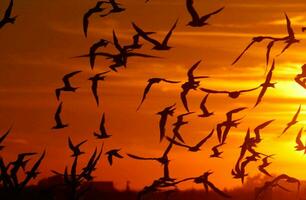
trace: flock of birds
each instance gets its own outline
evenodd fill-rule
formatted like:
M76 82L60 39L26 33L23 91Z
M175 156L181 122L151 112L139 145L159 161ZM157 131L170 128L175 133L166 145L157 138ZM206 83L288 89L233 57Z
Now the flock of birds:
M169 154L175 145L184 148L191 152L198 152L206 142L216 135L218 143L213 146L210 158L220 158L223 153L220 149L226 142L231 129L239 126L241 119L234 118L234 115L247 109L243 107L236 108L227 112L224 121L216 124L216 129L212 130L193 146L186 144L180 130L186 124L185 117L196 113L190 111L187 98L190 91L200 89L205 95L200 105L201 114L197 117L207 118L215 114L205 105L210 94L224 94L233 99L239 98L241 94L261 90L253 107L258 106L262 101L268 88L274 88L276 83L272 83L273 72L275 68L275 61L274 59L264 81L258 85L249 89L233 91L208 89L200 87L201 80L211 78L204 75L195 75L195 71L200 64L201 60L192 65L187 72L186 81L174 80L158 77L154 77L149 79L145 88L137 110L138 111L148 96L152 86L159 83L176 84L181 84L181 102L187 113L177 114L177 121L173 124L172 135L166 133L166 126L168 118L174 116L177 104L173 104L163 109L156 114L160 116L159 125L159 142L166 140L168 145L161 155L154 157L148 157L127 153L127 156L133 159L147 161L155 161L163 165L163 175L144 188L138 195L139 200L149 193L158 191L164 188L174 187L183 182L192 181L197 184L203 184L206 191L211 190L226 198L231 197L213 184L208 178L214 172L208 171L197 177L193 177L177 180L171 176L169 167L170 161ZM87 79L92 83L91 89L95 101L98 107L100 102L98 87L100 81L104 81L107 76L111 71L118 72L118 68L127 66L129 57L160 58L156 56L135 52L143 47L142 41L152 45L152 49L158 51L167 51L171 49L168 43L179 22L177 19L161 42L153 38L155 32L145 31L132 21L132 26L135 32L132 38L132 43L124 45L120 43L114 30L112 41L102 38L91 46L88 53L74 58L88 58L91 69L95 68L96 56L112 60L109 70L98 73ZM275 120L269 120L259 125L252 131L248 129L241 148L240 154L232 171L233 178L243 181L248 174L245 170L249 164L261 160L258 170L265 175L272 177L266 168L272 163L268 161L274 156L259 152L255 149L261 142L261 131ZM56 174L63 176L66 183L76 190L81 182L92 180L92 174L102 154L103 145L99 153L96 148L88 162L87 166L83 168L82 172L77 173L78 157L85 153L80 148L87 140L74 144L69 136L68 145L74 158L70 173L66 167L64 173L52 171ZM232 64L236 64L253 44L268 41L266 56L266 65L269 65L271 49L276 42L282 42L286 44L278 56L285 52L292 45L300 41L296 38L289 18L285 12L287 28L287 33L284 37L260 36L254 37L251 42L235 60ZM55 94L59 103L55 115L55 124L51 129L63 129L69 127L68 123L63 122L61 115L63 104L61 94L68 92L76 92L79 87L73 85L71 80L83 71L77 70L64 75L62 79L63 85L55 89ZM123 6L115 0L98 1L98 2L84 14L83 21L84 37L88 37L90 18L93 14L98 14L102 17L126 11ZM28 160L26 157L34 155L34 153L20 154L15 162L5 165L1 157L0 162L0 183L9 183L21 185L17 180L16 172L21 168L25 169ZM200 17L193 4L193 0L186 0L186 9L192 19L187 25L193 28L203 27L208 24L209 17L221 13L224 7ZM278 187L285 190L287 189L278 183L283 180L291 183L297 183L299 189L300 181L283 173L257 190L255 197L259 199L268 188ZM92 133L95 138L103 141L111 137L106 128L105 112L101 118L99 131ZM16 16L12 17L13 0L11 0L3 18L0 22L0 28L16 21ZM106 153L110 166L115 158L123 159L119 149L109 149ZM303 127L296 136L296 150L306 152L306 145L301 140ZM37 169L45 155L45 151L32 169L26 172L31 180L38 175ZM306 89L306 66L302 66L303 73L297 75L295 81ZM296 113L280 135L281 137L292 126L296 124L301 109L300 105ZM110 45L118 52L114 54L104 51L97 51ZM1 144L11 131L7 131L0 139ZM74 198L78 200L79 196L75 194ZM1 151L4 146L0 146ZM302 31L306 30L303 26Z

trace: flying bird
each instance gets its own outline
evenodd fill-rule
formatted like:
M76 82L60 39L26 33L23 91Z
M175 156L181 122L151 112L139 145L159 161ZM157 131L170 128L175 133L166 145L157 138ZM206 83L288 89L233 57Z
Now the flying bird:
M119 6L121 5L114 0L109 0L110 5L111 3L112 8L109 12L109 14L112 13L118 13L126 10L125 9L125 8ZM101 16L103 16L102 14Z
M58 107L54 117L56 124L52 129L61 129L69 126L67 125L69 124L64 124L61 119L60 115L62 110L62 104L63 104L61 101Z
M91 8L84 14L83 19L83 29L85 37L87 37L87 33L89 24L89 19L93 14L101 12L105 10L105 8L102 8L102 5L105 3L109 3L106 1L98 1L95 6L96 7Z
M96 42L90 47L89 52L89 56L91 69L93 69L95 64L96 54L95 54L97 50L101 47L105 47L110 43L109 41L104 39L100 39L100 40Z
M176 104L174 104L172 105L167 107L161 111L156 114L159 115L160 115L159 127L160 133L160 142L162 141L165 135L166 129L167 128L165 128L168 117L169 116L173 116L174 112L176 108L175 107Z
M64 86L60 88L57 88L55 91L55 93L58 101L60 98L60 96L62 91L70 92L74 92L79 88L77 87L72 87L69 80L71 79L69 78L71 78L77 74L81 72L82 71L76 71L69 73L65 75L64 76L62 80L64 84Z
M145 32L134 23L132 23L132 25L136 31L141 37L154 45L153 49L156 50L168 50L172 47L168 46L168 42L171 36L174 29L175 29L178 22L178 20L176 20L176 21L162 42L160 42L148 36L152 33L150 32Z
M254 130L255 135L255 139L254 142L256 143L260 143L261 141L261 139L260 130L264 128L274 121L275 120L270 120L268 121L263 123L257 126Z
M106 139L112 136L108 134L105 127L105 113L103 113L100 125L100 133L98 133L94 132L94 136L98 139Z
M97 92L98 88L98 82L101 81L105 80L105 77L107 76L100 76L106 74L111 71L107 71L105 72L99 73L88 79L89 80L92 82L92 86L91 87L92 93L94 97L98 107L99 105L99 101L98 90Z
M282 133L279 137L283 135L289 128L298 122L297 119L299 115L301 109L301 105L300 105L297 111L290 122L288 123L287 124L286 128L284 129Z
M209 95L208 93L203 99L201 102L200 107L201 110L203 114L197 115L200 117L208 117L214 114L213 112L209 112L206 106L206 102Z
M11 14L12 16L12 12L14 1L15 0L10 0L10 3L5 12L3 17L0 22L0 29L4 27L6 24L11 23L9 24L14 24L16 20L17 16L12 17Z
M172 142L173 144L187 148L189 151L194 152L200 151L202 149L200 149L201 147L207 140L211 138L214 132L214 128L209 134L209 135L205 137L199 142L196 145L192 146L191 146L184 144L181 143L176 141L173 139L169 137L167 137L168 141Z
M296 151L304 151L304 154L306 154L306 148L305 144L301 141L302 131L303 133L303 128L301 128L298 133L296 137L296 143L297 145L295 147Z
M183 137L181 136L179 131L182 126L188 124L188 121L184 121L184 117L188 115L195 113L193 112L187 112L189 113L185 113L177 116L177 121L173 124L174 128L173 129L174 137L178 138L181 142L185 143Z
M213 151L213 154L210 155L211 158L217 157L215 158L221 158L220 155L224 152L219 151L219 149L218 148L224 144L217 144L219 145L215 145L214 148L213 146L211 150Z
M180 81L173 81L162 78L150 78L148 81L148 83L144 90L142 98L140 103L138 107L137 106L137 110L139 110L146 97L149 92L151 87L152 87L153 84L159 83L163 81L163 82L175 84L176 83L180 83Z
M187 9L192 18L192 19L187 25L194 27L201 27L207 25L208 25L207 20L213 15L217 14L223 10L225 8L223 7L217 10L206 15L200 17L196 10L195 9L193 5L193 0L186 0L186 3Z
M271 83L272 75L273 75L273 71L275 67L275 61L274 59L271 67L270 70L267 75L264 83L261 84L261 86L262 88L258 97L255 105L253 106L255 107L260 103L264 95L269 87L273 87L274 88L276 83Z
M74 153L70 156L72 157L76 157L82 155L80 154L84 154L85 153L81 151L80 148L81 145L87 142L87 140L85 140L76 145L73 144L70 137L68 137L68 143L70 150Z
M266 156L266 157L262 159L262 164L259 166L258 167L259 171L265 174L266 175L271 177L271 175L265 168L269 166L271 163L272 162L268 162L268 157L269 159L272 155L268 156Z
M285 43L287 43L287 44L283 49L279 55L280 55L286 51L291 45L295 43L299 43L300 41L301 40L297 40L295 36L294 32L291 26L291 22L289 18L285 12L285 14L287 26L288 37L285 38Z
M111 150L107 152L106 151L106 155L108 155L108 161L111 166L113 162L113 157L122 158L123 158L123 156L119 154L120 149L115 149Z
M196 79L209 78L209 76L194 76L194 71L198 66L201 62L201 60L196 63L189 69L187 73L188 79L183 85L182 83L181 89L182 87L182 91L180 94L181 100L187 112L189 112L188 104L187 99L187 94L188 94L190 90L196 90L200 84L200 81L196 81L198 80Z
M250 89L243 90L233 91L220 91L203 88L200 88L200 90L205 92L208 93L212 93L219 94L217 93L223 94L221 93L226 94L228 94L229 97L234 99L238 98L241 94L242 93L250 92L256 90L262 86L258 86L258 87Z

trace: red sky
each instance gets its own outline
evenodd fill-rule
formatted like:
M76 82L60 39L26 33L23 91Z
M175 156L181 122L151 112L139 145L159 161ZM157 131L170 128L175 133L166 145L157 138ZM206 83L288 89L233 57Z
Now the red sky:
M189 67L199 60L203 60L195 74L206 75L212 77L201 82L201 86L216 89L247 89L261 84L265 78L265 52L266 44L255 44L235 66L230 66L233 61L245 47L254 35L286 36L286 24L284 12L288 14L297 37L302 42L294 45L282 55L276 58L276 66L272 80L277 83L275 89L269 89L260 105L252 110L259 91L243 95L238 99L234 100L222 95L210 95L207 105L215 114L212 118L200 119L193 116L187 118L190 123L183 128L182 132L188 144L194 144L225 118L225 113L234 108L244 106L251 108L234 117L244 117L238 129L232 129L224 149L223 159L209 159L210 149L216 142L215 138L202 147L202 152L193 154L177 146L170 155L171 163L170 168L174 177L196 176L210 169L214 171L212 178L220 187L230 187L241 184L239 180L232 179L230 172L239 154L239 149L248 127L252 129L271 118L276 120L262 132L263 140L258 149L262 152L275 155L269 168L270 173L286 173L299 178L304 178L306 162L303 153L294 151L295 139L298 130L305 124L303 120L305 116L304 107L306 91L292 80L305 62L305 35L301 31L301 27L306 24L305 12L306 6L303 0L285 0L277 1L249 0L246 4L244 0L206 1L194 1L199 13L206 13L224 6L224 11L208 20L211 25L200 28L193 28L185 26L189 19L184 0L153 0L146 4L140 0L132 0L120 1L127 11L102 18L95 16L90 19L89 34L87 40L82 34L82 18L84 13L96 3L92 0L41 1L37 0L15 1L14 12L18 17L15 25L7 25L0 32L0 112L0 130L4 131L13 124L13 131L5 142L6 148L3 153L7 159L13 159L19 152L28 151L41 152L47 148L47 156L41 168L43 177L51 175L50 169L63 170L70 162L70 153L67 148L67 139L70 135L74 141L89 140L83 147L86 152L91 153L96 146L101 146L101 141L96 141L92 134L99 126L101 114L106 113L106 126L113 137L105 142L105 149L120 148L123 155L127 152L145 156L157 156L161 154L166 143L159 143L158 117L155 113L172 104L177 103L176 115L184 112L179 96L180 85L159 84L153 87L140 111L135 112L148 78L159 77L184 81ZM121 43L128 43L133 33L131 22L135 22L145 30L157 32L155 38L162 38L178 17L179 21L169 45L175 47L168 52L158 52L150 50L151 45L145 42L143 52L162 57L162 59L150 59L132 58L126 69L119 69L119 73L110 73L100 87L101 106L97 108L90 92L89 76L107 69L109 63L102 59L98 59L96 68L92 72L86 59L72 59L72 57L86 53L91 44L101 38L112 40L112 30L115 29ZM124 188L126 180L131 180L131 188L140 188L161 175L162 169L157 163L137 161L127 158L114 161L114 166L110 167L103 156L96 172L97 180L113 180L118 188ZM52 130L54 113L58 104L54 94L54 89L61 86L61 79L63 75L74 70L83 70L82 74L76 76L73 80L73 84L81 88L75 93L63 94L63 118L71 126L59 131ZM188 97L191 110L200 113L199 104L205 94L200 91L192 91ZM294 126L281 138L276 138L291 119L301 103L302 109L298 124ZM284 44L273 48L272 57L277 56ZM256 165L248 167L249 175L257 174ZM1 14L7 5L8 1L0 1ZM171 132L171 124L175 122L174 117L169 120L167 132Z

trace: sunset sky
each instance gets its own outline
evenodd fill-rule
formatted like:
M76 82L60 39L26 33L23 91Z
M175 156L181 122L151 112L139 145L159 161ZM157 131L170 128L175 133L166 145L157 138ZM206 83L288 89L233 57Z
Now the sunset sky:
M121 0L122 5L127 11L101 18L97 14L90 18L88 38L84 37L82 25L83 14L97 3L93 0L55 0L51 1L33 0L16 0L12 14L18 16L15 24L6 26L0 30L0 136L12 125L13 130L3 144L7 147L1 152L6 160L14 159L19 152L41 152L46 149L47 155L40 168L41 178L51 176L51 169L61 171L72 162L67 144L68 135L76 143L88 138L87 143L82 146L86 154L82 160L84 164L97 145L100 149L102 142L94 139L93 132L98 130L102 114L106 114L106 126L112 137L104 141L104 152L113 148L120 148L125 159L115 159L112 168L107 162L107 157L103 156L95 173L96 180L114 181L116 186L122 190L129 179L132 189L140 189L162 175L162 167L156 162L134 160L127 157L125 153L132 153L140 156L155 157L162 155L167 142L159 143L158 112L175 103L177 108L174 117L169 118L167 126L167 134L171 135L172 125L176 120L176 115L186 113L180 99L181 84L173 85L163 83L153 86L146 100L138 112L136 110L148 79L152 77L161 77L185 82L187 70L197 61L203 60L194 74L211 76L200 83L202 87L221 90L233 90L254 88L264 82L266 42L255 44L241 59L235 66L230 65L255 35L268 35L278 37L287 36L285 11L291 20L292 26L300 43L292 45L283 55L276 57L285 44L278 43L273 49L271 56L276 62L272 82L277 82L275 89L269 88L261 104L253 109L259 90L243 94L237 99L231 99L221 94L208 96L207 107L216 114L209 118L198 118L200 103L205 93L200 91L191 91L188 97L190 110L197 113L185 118L190 123L183 127L181 132L187 144L194 145L214 128L216 124L225 120L225 113L237 107L249 107L246 111L234 115L234 119L244 117L240 126L231 130L228 140L223 147L223 159L210 159L211 149L217 142L216 134L198 153L190 153L185 148L175 147L170 154L170 167L172 176L179 179L186 177L197 176L208 170L215 171L210 179L223 189L241 185L240 179L232 179L231 170L235 165L247 128L253 130L256 126L268 120L275 119L262 133L263 140L258 147L259 152L275 155L271 165L266 169L273 174L287 173L297 178L306 179L306 156L301 152L295 152L295 138L299 129L304 126L306 95L306 91L294 81L294 77L301 72L301 67L306 61L306 33L302 33L301 27L306 25L306 0L247 0L194 0L199 13L204 14L226 6L224 10L209 20L210 25L199 28L194 28L186 26L190 18L185 6L185 0L150 0L149 4L141 0ZM110 72L105 81L99 83L99 92L101 104L98 109L90 90L90 83L87 79L94 74L108 70L109 61L98 57L94 71L90 69L88 59L72 57L88 53L90 45L101 38L112 40L112 30L116 31L120 43L129 44L134 31L130 23L134 22L146 31L156 31L154 38L162 39L176 19L180 20L168 44L173 47L170 51L162 52L151 50L152 45L145 41L141 40L144 46L139 52L162 57L157 59L130 58L127 68L119 68L118 73ZM52 130L54 113L59 103L56 99L54 90L62 85L61 76L75 70L83 70L70 81L79 88L76 93L66 93L62 95L63 107L62 120L69 123L69 127L61 130ZM303 106L298 121L282 138L277 138L296 112L300 104ZM262 163L258 161L247 168L250 177L259 173L257 166ZM5 0L0 2L0 13L4 12L9 2ZM194 184L187 184L182 188L192 188ZM113 50L110 45L106 50Z

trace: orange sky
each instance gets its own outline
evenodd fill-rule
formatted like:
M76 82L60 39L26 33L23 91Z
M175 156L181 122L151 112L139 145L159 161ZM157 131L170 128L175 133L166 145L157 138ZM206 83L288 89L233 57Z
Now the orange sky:
M180 147L175 147L170 155L172 175L178 178L189 176L196 176L210 169L215 172L211 178L221 187L232 187L240 184L240 180L232 179L230 172L234 165L248 127L253 128L270 119L276 120L262 132L264 139L258 148L262 153L275 154L272 165L268 168L271 173L286 173L299 178L306 178L306 158L302 153L294 151L296 133L304 124L306 91L294 82L293 78L299 73L301 65L306 62L304 43L306 35L301 32L301 26L306 25L305 4L304 0L273 0L268 2L263 0L250 0L246 4L244 0L204 1L194 1L199 13L206 13L224 6L225 10L210 19L210 25L202 28L193 28L185 26L189 19L184 0L152 0L147 5L141 0L120 1L127 8L126 12L102 18L95 16L90 19L89 35L86 40L82 31L82 18L85 11L96 3L92 0L64 0L42 1L38 0L20 1L16 0L14 12L18 17L15 25L7 25L0 32L1 51L0 56L0 129L3 133L12 123L14 129L5 142L6 148L2 153L9 159L14 158L18 152L27 151L41 152L46 148L48 154L41 167L43 177L51 175L50 169L63 170L70 162L70 153L67 149L67 139L70 135L74 141L89 140L83 147L86 152L91 153L96 146L100 146L102 141L96 141L92 134L99 126L101 114L106 113L106 126L113 137L105 142L105 150L113 148L121 148L122 154L131 153L146 156L160 156L166 143L159 143L158 117L155 113L176 102L177 106L176 115L185 112L179 99L180 86L163 84L153 86L140 111L135 112L148 78L155 77L164 77L174 80L185 80L188 68L202 58L202 62L195 74L200 75L208 75L212 78L203 80L200 86L217 89L247 89L261 84L265 78L265 44L255 44L235 66L230 65L248 43L253 36L262 35L287 36L284 12L290 17L296 36L302 42L294 45L277 59L272 81L277 82L276 88L268 90L262 103L257 107L235 115L237 118L245 116L239 128L231 130L227 143L224 147L223 159L209 159L210 149L216 142L215 138L206 144L199 153L191 153ZM115 29L121 43L128 43L133 33L130 22L135 22L146 31L157 31L156 38L162 38L178 17L179 21L169 45L175 47L167 52L150 51L151 45L144 42L144 48L141 52L163 57L162 59L153 59L131 58L126 69L120 68L118 73L110 73L104 82L100 83L100 94L101 106L97 108L90 91L89 76L107 69L108 61L98 58L95 70L91 71L87 59L71 59L71 57L86 53L91 44L100 38L112 39L112 30ZM118 188L124 188L126 180L131 180L131 188L140 188L161 176L162 168L156 162L145 162L129 159L116 160L110 168L104 156L95 173L97 180L113 180ZM206 106L216 114L211 118L201 119L192 116L185 118L191 122L182 129L182 133L188 145L196 143L220 121L225 119L225 113L234 108L244 106L252 108L260 91L255 91L234 100L224 95L210 95ZM56 131L49 129L54 125L53 116L58 103L53 90L61 85L61 79L63 75L74 70L83 70L73 80L73 84L81 87L75 94L67 93L62 96L63 104L63 120L71 126L63 130ZM300 122L279 139L277 137L292 117L301 103L302 109L299 118ZM197 112L204 93L200 91L192 91L188 97L191 110ZM255 175L258 162L248 167L249 175ZM273 49L272 56L278 55L283 45L278 44ZM1 14L9 1L0 1ZM174 116L168 122L168 133L172 130L171 125L175 120Z

